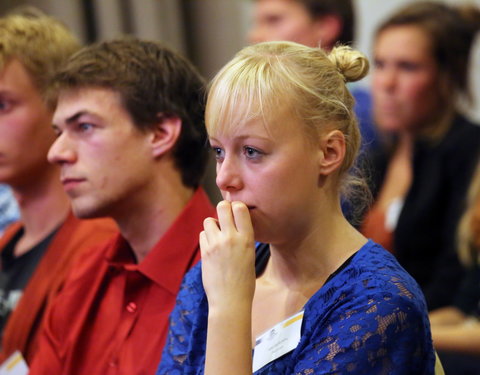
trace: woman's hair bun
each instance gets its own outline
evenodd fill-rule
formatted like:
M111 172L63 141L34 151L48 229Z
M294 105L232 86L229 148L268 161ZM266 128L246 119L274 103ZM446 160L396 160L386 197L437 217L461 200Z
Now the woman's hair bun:
M338 70L344 77L346 82L352 82L357 81L366 76L369 70L369 64L368 60L364 54L347 46L337 46L332 49L328 56L331 62L336 66Z

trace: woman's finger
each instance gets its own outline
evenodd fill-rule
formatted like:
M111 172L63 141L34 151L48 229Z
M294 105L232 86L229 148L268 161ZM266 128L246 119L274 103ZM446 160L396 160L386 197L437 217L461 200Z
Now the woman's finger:
M207 239L207 241L212 242L213 238L213 236L217 235L220 231L220 230L217 219L210 217L209 217L205 219L203 223L205 235Z
M205 231L201 231L199 235L199 242L201 253L202 258L206 253L209 247L208 244L208 240Z
M242 202L237 201L232 203L232 210L235 226L238 232L246 236L253 238L253 228L249 211L246 205Z
M231 232L236 231L236 229L232 211L231 203L225 200L217 203L217 213L219 226L221 231L227 233Z

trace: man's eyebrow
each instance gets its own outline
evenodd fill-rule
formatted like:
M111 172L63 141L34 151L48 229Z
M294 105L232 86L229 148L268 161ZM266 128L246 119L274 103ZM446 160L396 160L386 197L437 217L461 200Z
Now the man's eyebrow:
M82 110L69 117L65 120L65 123L70 124L76 121L80 117L84 115L89 114L89 112L84 110Z
M65 120L66 125L70 125L75 122L82 116L91 113L85 110L82 110L69 117ZM59 128L59 126L54 123L53 122L52 126L54 130Z

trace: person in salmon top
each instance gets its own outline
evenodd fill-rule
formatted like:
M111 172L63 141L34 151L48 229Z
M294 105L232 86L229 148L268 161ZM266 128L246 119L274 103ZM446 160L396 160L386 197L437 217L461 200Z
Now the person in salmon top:
M0 239L0 326L1 340L0 363L18 349L29 363L38 347L38 337L46 310L62 287L66 277L74 262L84 251L114 235L117 231L115 223L109 219L81 220L75 218L71 211L70 203L60 180L60 168L47 162L47 151L56 138L51 126L54 104L47 99L48 81L70 55L80 48L80 44L71 32L59 21L29 7L0 18L0 182L8 185L17 199L21 215L20 220L10 225Z

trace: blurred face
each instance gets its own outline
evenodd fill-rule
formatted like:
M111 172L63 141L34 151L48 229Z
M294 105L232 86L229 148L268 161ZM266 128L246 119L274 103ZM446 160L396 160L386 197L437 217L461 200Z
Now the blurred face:
M132 211L133 207L141 201L152 174L152 157L148 142L151 134L147 132L143 133L136 129L129 115L122 106L119 94L107 89L87 88L74 91L67 91L60 95L53 122L58 137L48 153L48 160L61 166L61 181L72 203L73 210L76 216L82 218L106 216L116 217Z
M284 116L268 124L268 131L263 121L253 120L236 128L219 133L210 134L210 143L216 154L217 166L217 175L216 182L225 200L232 201L243 201L249 209L255 233L255 240L276 244L302 235L311 222L309 213L317 206L319 173L317 153L311 143L306 138L303 125L288 116Z
M55 135L51 128L51 112L44 103L40 93L32 81L28 72L18 60L10 60L0 72L0 182L7 183L16 188L29 184L39 178L47 171L52 169L47 160L48 149L55 139Z
M303 5L294 0L257 0L254 5L254 12L253 25L249 34L249 39L251 43L256 43L268 41L278 41L283 40L288 41L292 41L312 47L316 47L320 44L319 22L312 19L310 15Z
M415 131L430 122L438 113L440 104L439 83L439 74L438 67L432 55L430 41L426 33L416 26L394 26L386 29L377 36L374 49L374 55L375 65L372 76L372 84L374 104L374 114L376 122L380 128L388 132L409 131Z

